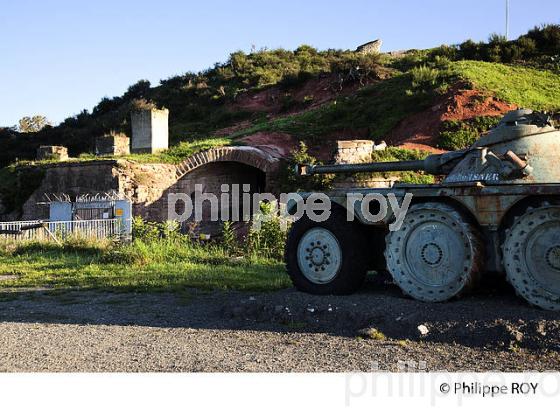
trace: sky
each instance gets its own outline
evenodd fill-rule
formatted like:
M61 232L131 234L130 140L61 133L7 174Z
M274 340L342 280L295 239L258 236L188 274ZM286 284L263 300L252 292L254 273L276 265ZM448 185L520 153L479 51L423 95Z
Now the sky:
M55 124L85 109L91 110L103 97L121 95L131 84L146 78L155 86L160 80L189 71L198 71L227 60L229 54L237 50L250 51L252 47L294 49L303 43L322 49L334 48L352 49L365 42L378 38L383 39L383 51L433 47L445 43L450 44L459 43L467 39L486 40L491 33L505 33L505 0L472 0L459 2L448 0L390 0L301 1L287 0L268 1L220 0L193 1L185 0L100 0L90 1L68 0L0 0L0 126L13 126L22 116L42 114ZM560 0L510 0L510 38L516 38L534 26L544 23L560 23Z

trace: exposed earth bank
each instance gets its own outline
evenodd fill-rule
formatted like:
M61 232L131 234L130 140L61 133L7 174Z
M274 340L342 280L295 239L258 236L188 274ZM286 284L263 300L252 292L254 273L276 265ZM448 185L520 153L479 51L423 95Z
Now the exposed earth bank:
M405 370L493 371L560 370L560 314L531 308L515 296L510 288L503 285L490 284L485 291L446 304L424 304L403 297L395 286L379 286L371 281L359 294L342 297L316 297L289 290L267 293L185 291L181 294L143 294L76 291L29 290L16 292L3 291L0 306L0 371L336 371Z

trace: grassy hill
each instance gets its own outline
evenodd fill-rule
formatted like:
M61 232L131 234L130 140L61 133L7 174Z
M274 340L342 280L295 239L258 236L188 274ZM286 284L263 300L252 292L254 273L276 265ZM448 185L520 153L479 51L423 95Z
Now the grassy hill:
M85 111L67 119L59 126L47 128L38 133L21 134L11 130L0 130L3 149L0 155L0 165L4 166L18 159L32 159L38 145L53 144L69 146L71 156L90 158L95 138L111 130L130 133L129 114L136 107L151 105L169 108L171 149L162 155L136 157L141 160L176 162L196 151L217 145L236 143L236 139L257 132L285 132L313 147L320 146L325 138L343 135L378 139L388 134L402 121L433 106L458 83L480 90L504 101L528 108L560 111L560 25L549 25L532 30L518 39L510 41L492 35L488 42L476 43L469 40L454 46L443 46L428 50L412 50L399 55L361 55L350 51L334 50L319 51L309 46L302 46L295 50L264 50L248 54L237 52L231 54L228 60L200 73L188 73L163 80L156 87L143 80L133 85L121 96L102 99L92 112ZM260 107L246 103L253 99L261 101Z

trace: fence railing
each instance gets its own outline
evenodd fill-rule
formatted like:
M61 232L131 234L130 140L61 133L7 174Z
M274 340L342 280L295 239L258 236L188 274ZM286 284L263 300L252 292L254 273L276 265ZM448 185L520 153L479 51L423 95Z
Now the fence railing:
M0 222L0 238L6 238L19 241L32 240L45 240L62 241L73 237L88 239L113 239L122 240L130 238L131 232L131 221L122 219L102 219L98 220L52 221L24 221Z

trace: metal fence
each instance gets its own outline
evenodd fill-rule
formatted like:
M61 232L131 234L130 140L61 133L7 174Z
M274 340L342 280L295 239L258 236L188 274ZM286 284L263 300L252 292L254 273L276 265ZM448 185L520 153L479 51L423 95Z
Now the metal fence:
M26 221L0 222L0 238L12 239L17 241L42 240L48 241L50 240L58 242L71 238L96 239L109 239L124 240L130 238L131 232L131 220L115 219L83 220L50 222L46 221Z

